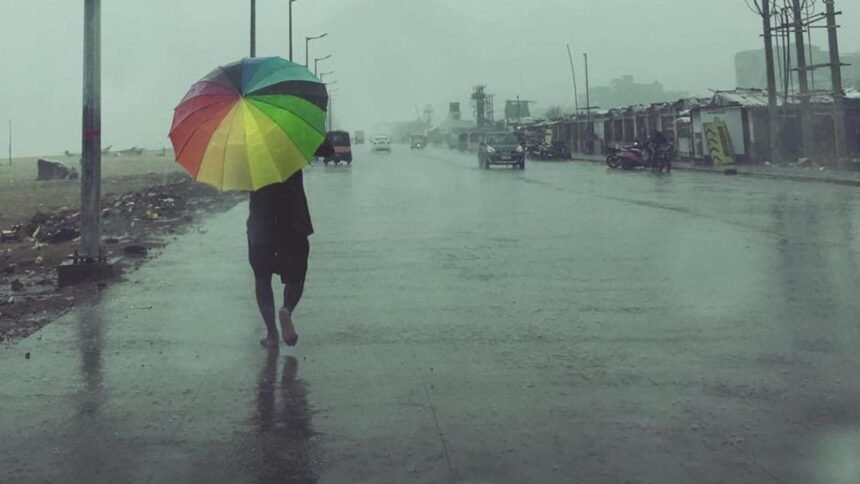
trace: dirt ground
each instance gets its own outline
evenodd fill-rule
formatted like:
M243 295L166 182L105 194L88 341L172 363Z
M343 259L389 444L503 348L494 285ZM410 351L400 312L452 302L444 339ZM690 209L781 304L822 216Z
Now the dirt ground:
M24 338L76 305L83 304L97 296L106 283L88 284L61 289L57 285L57 266L69 259L78 244L78 227L80 186L77 180L36 182L36 158L13 160L13 165L0 167L0 230L16 232L14 238L0 241L0 342ZM103 158L102 241L108 258L124 273L135 269L157 250L185 231L193 229L196 222L207 214L228 209L244 198L239 194L222 194L213 189L193 182L172 160L157 153L146 153L140 156L107 156ZM52 159L75 166L77 161L54 157Z

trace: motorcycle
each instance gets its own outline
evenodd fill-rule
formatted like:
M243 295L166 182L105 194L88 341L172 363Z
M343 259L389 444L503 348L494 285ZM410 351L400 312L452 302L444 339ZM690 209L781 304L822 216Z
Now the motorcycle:
M620 168L627 171L631 170L637 167L649 167L652 158L650 149L647 145L643 147L637 141L633 145L624 147L610 147L606 160L606 164L611 168L615 169Z
M570 159L571 157L570 149L562 142L556 142L551 145L542 144L538 145L532 145L527 148L527 153L531 159L540 160L563 160Z
M665 169L667 172L671 172L671 163L674 156L674 144L670 141L657 146L652 142L648 142L643 145L637 142L632 145L622 148L614 147L610 148L606 160L607 165L611 168L615 169L620 168L623 170L629 171L639 167L648 168L656 172L661 172Z

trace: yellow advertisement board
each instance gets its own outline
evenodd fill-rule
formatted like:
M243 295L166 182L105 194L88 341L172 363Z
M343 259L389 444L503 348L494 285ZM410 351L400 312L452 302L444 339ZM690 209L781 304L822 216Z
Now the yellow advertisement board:
M736 163L731 136L727 125L723 120L716 118L713 122L703 124L708 150L714 165L732 165Z

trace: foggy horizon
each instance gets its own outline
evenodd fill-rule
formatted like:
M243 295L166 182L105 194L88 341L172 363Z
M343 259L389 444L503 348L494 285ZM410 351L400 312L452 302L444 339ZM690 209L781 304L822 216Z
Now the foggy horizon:
M517 96L536 101L536 113L556 104L568 108L574 104L566 46L569 42L574 50L580 94L585 90L581 54L588 51L592 89L628 73L639 82L661 82L667 90L688 91L690 95L708 95L710 89L734 89L734 56L738 51L761 49L760 21L741 0L717 3L703 0L642 2L623 0L565 2L552 0L509 6L486 0L472 0L465 4L450 0L416 4L392 0L300 0L294 4L294 59L304 63L305 36L329 33L327 38L311 43L311 60L330 54L334 57L320 64L320 71L335 71L338 90L332 102L336 128L371 131L375 122L410 120L427 104L434 105L436 122L444 116L449 102L462 102L464 117L470 118L469 95L474 84L485 84L496 97L496 109ZM160 148L169 146L168 133L174 108L189 87L215 67L248 56L248 0L210 2L185 0L176 5L166 0L154 0L144 4L129 2L102 5L103 146ZM13 156L40 156L80 150L82 32L83 4L57 0L43 0L0 6L3 40L5 65L15 68L1 80L0 121L13 120ZM288 56L287 0L258 0L257 56ZM839 30L842 54L860 51L860 30L843 27ZM860 23L860 5L841 0L836 7L844 12L840 24L851 26ZM8 141L5 125L0 136L4 155ZM446 73L447 81L439 82L439 72ZM824 49L827 42L814 41Z

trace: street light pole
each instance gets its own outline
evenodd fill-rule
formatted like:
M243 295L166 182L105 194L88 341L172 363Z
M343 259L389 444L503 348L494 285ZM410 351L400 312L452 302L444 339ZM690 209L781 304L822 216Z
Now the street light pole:
M256 57L256 0L251 0L250 9L250 57L252 58Z
M309 45L310 41L315 40L321 39L327 36L329 34L325 33L323 34L318 36L314 36L306 37L306 47L305 64L306 68L309 68Z
M332 57L332 55L331 54L324 57L318 58L315 59L314 68L314 75L317 76L318 70L318 62L326 60Z
M293 4L298 0L289 0L289 10L288 8L289 14L289 60L293 62L293 19L292 10Z
M101 30L100 0L85 0L84 19L84 54L82 140L81 180L80 250L84 259L91 262L98 261L100 256L101 142Z

